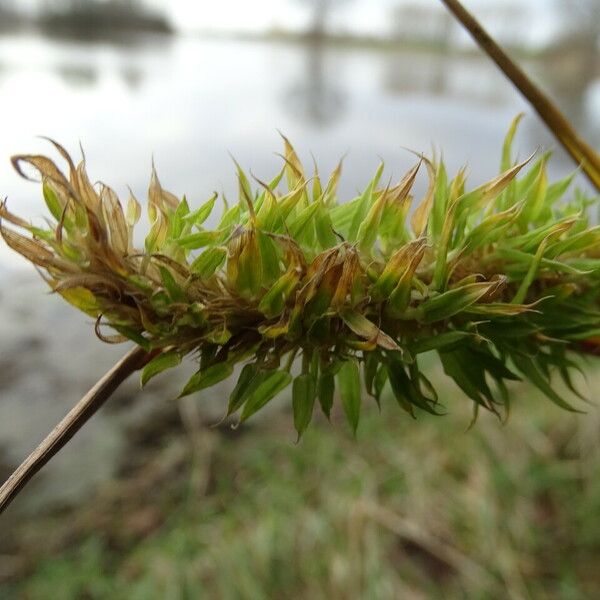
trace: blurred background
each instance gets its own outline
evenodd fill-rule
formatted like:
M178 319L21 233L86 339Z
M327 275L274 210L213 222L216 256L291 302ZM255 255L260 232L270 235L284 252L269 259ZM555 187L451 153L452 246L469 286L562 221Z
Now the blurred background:
M135 380L127 383L35 480L0 520L0 598L596 598L600 593L600 414L595 404L577 418L551 406L525 385L513 386L514 411L506 425L485 414L469 432L470 404L431 363L431 373L441 384L448 416L412 421L387 400L380 413L367 401L356 441L336 414L332 425L319 418L296 447L287 397L242 428L213 427L223 410L231 382L180 403L172 400L193 363L153 382L142 395ZM497 174L503 136L514 115L526 111L515 146L522 157L555 142L525 103L436 0L226 0L216 3L119 0L0 0L0 192L14 212L35 220L45 213L39 188L18 178L8 163L12 153L53 152L40 135L56 138L76 156L84 149L91 180L103 180L125 197L128 187L144 199L153 156L164 187L198 205L217 190L233 197L237 183L228 152L259 178L268 178L278 169L282 130L307 162L314 154L324 174L347 152L340 193L349 199L368 180L383 156L389 177L398 177L415 162L411 152L441 151L451 172L467 164L472 185ZM0 481L5 477L126 348L99 343L89 320L50 295L31 267L0 243ZM470 0L464 2L554 99L593 147L600 148L600 0ZM558 148L549 167L558 178L574 168ZM587 384L592 393L600 382L596 367L590 363Z

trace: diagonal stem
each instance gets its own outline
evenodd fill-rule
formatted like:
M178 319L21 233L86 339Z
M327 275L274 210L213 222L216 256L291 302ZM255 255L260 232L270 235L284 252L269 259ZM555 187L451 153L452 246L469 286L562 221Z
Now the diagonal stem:
M74 435L97 411L128 376L145 365L152 356L140 347L136 346L114 365L86 394L55 427L52 431L12 474L0 488L0 514L6 509L28 482Z
M540 90L520 67L515 63L493 39L469 11L463 7L459 0L441 0L448 9L468 31L477 44L496 64L511 81L532 106L575 162L579 165L596 189L600 192L600 155L581 138L567 119L549 97Z

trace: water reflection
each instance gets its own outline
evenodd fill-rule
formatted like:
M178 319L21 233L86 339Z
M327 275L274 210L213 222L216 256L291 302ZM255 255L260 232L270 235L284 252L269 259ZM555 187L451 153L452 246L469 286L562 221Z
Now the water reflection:
M90 87L93 88L98 85L99 78L103 75L114 75L126 85L132 91L138 89L144 80L144 70L137 65L133 64L125 64L103 72L98 65L87 65L68 63L56 65L55 72L66 85L78 88Z
M99 74L98 69L90 65L65 64L63 65L57 65L56 72L61 79L66 83L77 87L88 86L92 86L97 82Z
M327 63L327 51L322 38L318 37L311 43L306 43L301 47L304 54L304 68L299 74L299 81L293 84L286 93L284 101L298 118L307 121L313 125L320 125L331 124L342 117L347 95L343 87L337 79L335 73Z
M383 83L384 88L391 93L399 95L415 94L436 96L468 103L479 103L490 106L506 103L511 101L513 95L509 83L503 84L502 76L490 67L488 62L478 58L442 53L419 53L391 52L386 55Z
M120 77L127 85L129 89L134 90L140 87L144 77L144 73L142 69L135 65L124 65L118 70Z

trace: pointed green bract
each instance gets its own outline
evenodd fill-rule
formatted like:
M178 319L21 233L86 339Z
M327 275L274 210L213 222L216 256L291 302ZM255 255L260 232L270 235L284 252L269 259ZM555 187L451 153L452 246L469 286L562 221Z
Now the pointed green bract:
M307 428L312 418L313 410L316 397L316 378L310 374L302 374L294 379L292 393L292 402L294 418L294 423L299 439Z
M209 279L218 270L225 261L227 254L226 249L221 247L211 247L202 252L191 264L189 269L203 279Z
M225 362L226 363L219 363L200 370L192 376L184 387L179 397L183 397L206 388L211 387L217 383L229 377L233 372L233 365Z
M461 286L431 298L425 301L420 308L423 314L423 320L427 323L431 323L449 318L463 311L474 304L492 288L496 286L496 282L483 282L479 283L472 283Z
M334 400L335 384L333 373L322 373L318 381L318 397L321 409L329 420Z
M170 351L161 354L154 358L146 365L142 371L140 378L142 387L153 377L164 371L177 366L181 363L181 355L176 351Z
M210 215L213 209L218 196L216 192L208 201L197 210L188 214L182 219L197 227L201 226L206 220Z
M247 399L242 410L241 421L245 421L247 419L259 410L291 383L292 378L288 371L272 371L263 377L260 383L252 390Z
M339 384L341 400L348 422L353 432L356 433L360 419L361 399L361 391L360 376L358 366L356 359L350 359L343 363L337 375Z

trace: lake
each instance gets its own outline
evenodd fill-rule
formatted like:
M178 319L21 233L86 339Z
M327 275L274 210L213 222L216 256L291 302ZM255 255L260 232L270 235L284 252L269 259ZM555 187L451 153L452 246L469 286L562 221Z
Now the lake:
M100 179L125 196L128 184L140 199L145 196L153 156L163 185L197 206L216 190L234 196L237 184L229 152L258 178L267 179L281 165L279 129L287 135L307 162L314 153L322 172L330 171L346 152L341 196L349 198L369 180L381 157L386 161L388 177L397 178L416 161L406 147L418 152L442 151L451 172L467 163L473 184L497 174L502 139L512 118L520 111L527 111L516 145L521 158L535 150L553 146L553 140L505 78L484 57L409 51L191 37L138 37L126 43L82 43L22 34L0 36L0 192L14 212L36 220L45 212L39 188L15 175L8 160L13 153L54 152L38 135L52 136L77 156L82 144L92 180ZM0 269L4 283L0 292L0 451L6 474L124 350L102 344L93 337L90 321L47 293L30 266L0 243ZM73 497L111 474L123 446L127 428L139 412L102 411L49 466L44 479L58 500ZM543 60L525 64L559 101L592 145L600 146L600 79L590 79L575 56L545 64ZM567 174L573 167L561 151L551 163L552 176ZM48 499L48 492L38 497L39 481L27 495L33 506ZM175 391L156 386L153 403L159 403ZM134 393L134 381L121 396Z

